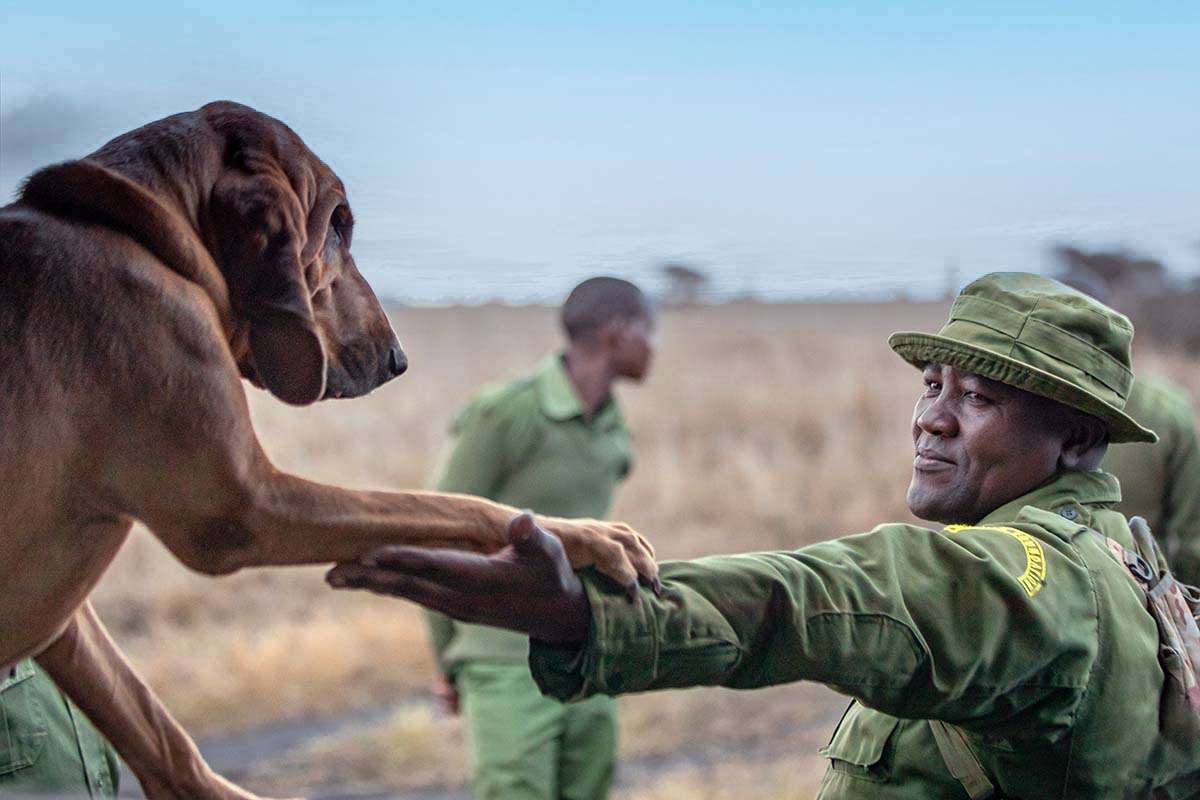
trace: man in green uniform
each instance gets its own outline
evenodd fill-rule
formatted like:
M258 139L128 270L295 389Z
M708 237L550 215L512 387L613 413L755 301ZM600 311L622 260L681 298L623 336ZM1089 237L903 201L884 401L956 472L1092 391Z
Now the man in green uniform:
M1182 717L1160 716L1160 701L1182 698L1165 683L1158 628L1142 591L1102 537L1134 547L1128 522L1110 507L1121 499L1116 479L1097 469L1109 441L1154 441L1154 435L1123 412L1131 381L1129 321L1092 299L1049 279L1021 273L987 275L964 289L940 334L902 333L890 337L892 349L924 372L912 423L915 458L907 499L915 515L947 525L943 530L899 523L786 552L735 555L663 564L660 593L643 589L632 599L592 573L571 573L557 540L536 528L528 514L513 521L511 548L493 557L417 548L381 548L364 563L338 565L329 582L406 597L462 618L521 629L532 636L530 664L542 689L560 699L698 685L750 688L803 679L821 681L854 699L824 752L831 761L819 793L821 798L1184 798L1200 793L1200 740Z
M1152 447L1139 443L1118 444L1111 447L1102 465L1103 469L1116 477L1120 483L1122 499L1114 508L1126 516L1143 516L1165 553L1178 580L1194 585L1200 584L1200 445L1190 399L1183 389L1159 377L1149 377L1143 374L1135 377L1126 402L1125 412L1159 434L1160 442ZM1112 294L1104 281L1086 272L1073 271L1061 276L1064 283L1108 305Z
M50 679L31 659L20 662L0 682L0 796L50 794L57 797L86 798L116 797L118 783L118 760L115 752L76 707L64 697Z
M1152 446L1141 444L1121 444L1111 447L1102 467L1119 479L1123 500L1115 508L1123 514L1143 516L1163 548L1178 579L1193 585L1200 584L1200 446L1190 400L1182 390L1162 379L1140 377L1134 381L1126 406L1126 413L1155 430L1160 435L1160 443Z
M1145 517L1171 563L1176 577L1185 583L1200 584L1200 446L1190 399L1180 388L1160 378L1137 378L1133 383L1126 409L1130 416L1153 427L1160 440L1157 445L1124 444L1111 447L1102 467L1121 481L1121 502L1116 509L1125 515Z
M602 518L608 513L615 488L628 474L631 455L629 434L610 388L617 379L641 380L648 371L653 314L646 298L632 283L604 277L587 280L573 290L560 311L568 342L565 352L547 357L533 375L485 390L470 401L454 423L455 445L435 486L438 490L472 494L553 516ZM529 673L527 636L496 628L456 623L441 615L430 614L431 637L442 675L438 692L451 713L461 708L468 729L475 798L492 800L597 800L607 796L614 772L616 737L616 701L604 695L567 707L542 696Z

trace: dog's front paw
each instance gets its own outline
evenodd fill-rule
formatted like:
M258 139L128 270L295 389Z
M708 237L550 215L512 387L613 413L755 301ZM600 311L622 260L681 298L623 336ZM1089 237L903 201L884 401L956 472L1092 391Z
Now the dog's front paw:
M599 572L621 584L631 594L636 591L639 579L658 590L658 569L653 548L647 539L628 525L621 523L592 520L565 520L554 519L545 521L546 527L561 539L572 568L595 567Z

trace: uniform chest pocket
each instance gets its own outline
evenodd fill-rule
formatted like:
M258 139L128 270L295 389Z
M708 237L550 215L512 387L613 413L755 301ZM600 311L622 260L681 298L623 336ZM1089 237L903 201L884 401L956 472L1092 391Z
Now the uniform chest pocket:
M48 735L45 717L38 694L36 671L30 661L23 661L18 664L13 673L0 682L0 776L7 775L33 765L41 754Z
M830 768L849 777L875 782L885 782L890 778L893 759L893 736L900 721L896 718L872 710L855 703L847 711L837 728L830 742L818 751L830 760Z

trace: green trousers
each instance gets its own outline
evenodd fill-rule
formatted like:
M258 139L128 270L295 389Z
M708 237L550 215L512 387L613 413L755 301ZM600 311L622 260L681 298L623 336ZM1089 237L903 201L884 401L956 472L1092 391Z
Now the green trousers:
M115 797L117 791L118 761L115 753L79 710L67 701L54 684L31 660L19 662L11 674L0 676L0 797L44 793L64 797L96 798Z
M541 695L524 663L470 662L457 671L456 679L470 752L474 800L602 800L607 797L614 775L616 743L616 704L612 697L599 696L577 703L565 705Z

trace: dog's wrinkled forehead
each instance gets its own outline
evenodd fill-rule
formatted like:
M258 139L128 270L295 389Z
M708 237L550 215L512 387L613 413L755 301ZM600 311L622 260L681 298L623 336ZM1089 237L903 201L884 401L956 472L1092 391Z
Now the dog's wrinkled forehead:
M316 257L324 239L324 230L336 208L347 204L345 186L333 170L313 152L291 128L281 121L249 107L229 101L219 101L205 105L200 109L213 129L223 136L225 144L224 161L227 166L254 172L275 171L290 185L308 222L307 236L303 249L303 259L306 263Z
M238 103L220 101L205 105L200 110L212 128L223 137L225 145L224 159L228 165L252 169L261 169L273 166L285 174L301 198L311 204L318 192L339 191L344 195L344 188L335 174L303 141L293 130L280 120Z

